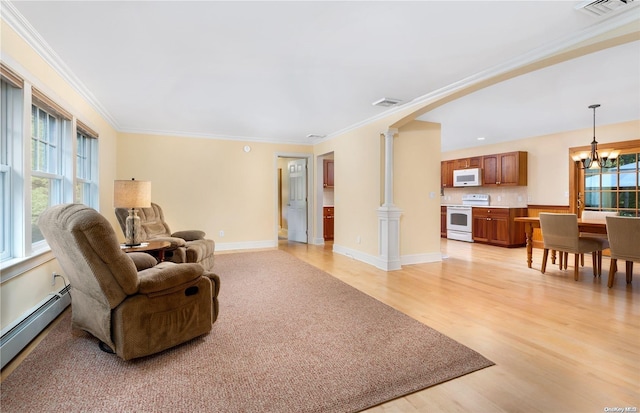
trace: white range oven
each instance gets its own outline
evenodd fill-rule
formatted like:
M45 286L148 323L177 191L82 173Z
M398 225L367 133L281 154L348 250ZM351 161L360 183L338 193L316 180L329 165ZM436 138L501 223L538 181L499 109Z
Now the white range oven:
M447 205L447 238L467 242L473 242L472 229L472 206L489 206L489 194L468 194L462 196L462 205Z

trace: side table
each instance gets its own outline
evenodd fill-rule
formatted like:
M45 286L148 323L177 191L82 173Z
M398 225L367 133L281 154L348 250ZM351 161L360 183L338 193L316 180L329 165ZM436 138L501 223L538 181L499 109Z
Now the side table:
M140 245L136 246L128 246L121 244L122 250L127 253L134 252L145 252L149 253L153 252L157 252L159 262L164 261L164 253L167 248L171 246L171 243L168 241L147 241L149 242L144 242Z

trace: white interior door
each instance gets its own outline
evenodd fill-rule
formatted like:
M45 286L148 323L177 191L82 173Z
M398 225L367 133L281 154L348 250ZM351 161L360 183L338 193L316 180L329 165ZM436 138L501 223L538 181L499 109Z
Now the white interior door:
M299 159L288 162L289 195L288 208L288 240L307 243L308 242L307 235L307 163L307 159Z

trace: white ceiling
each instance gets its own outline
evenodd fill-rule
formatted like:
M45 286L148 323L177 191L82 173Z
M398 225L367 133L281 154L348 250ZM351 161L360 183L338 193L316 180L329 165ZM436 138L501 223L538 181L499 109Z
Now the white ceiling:
M13 5L46 43L45 49L63 62L64 70L90 95L95 106L119 131L285 142L313 143L308 134L330 136L395 109L372 106L372 102L384 97L397 98L408 104L464 79L570 37L604 20L574 9L576 1L352 1L336 2L108 1L12 1ZM640 119L640 44L634 42L507 81L435 109L420 119L443 123L443 151L591 126L593 119L589 104L600 103L597 115L598 125Z
M591 104L601 104L596 110L596 135L598 125L608 124L640 119L640 42L634 42L578 58L512 79L479 91L433 110L418 119L442 123L442 150L457 149L567 131L593 127L593 110L588 108ZM585 145L589 144L592 135L585 135ZM482 142L477 138L485 138Z

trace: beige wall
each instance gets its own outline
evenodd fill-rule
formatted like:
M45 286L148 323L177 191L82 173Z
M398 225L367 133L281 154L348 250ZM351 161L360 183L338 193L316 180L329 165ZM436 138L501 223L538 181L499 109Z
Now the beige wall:
M290 145L137 134L121 134L118 138L118 150L116 156L118 160L117 179L151 180L153 201L161 206L172 231L192 229L200 229L217 242L216 250L275 246L277 238L277 183L278 153L311 153L313 147L306 145ZM245 144L251 147L250 153L242 150Z
M381 125L369 125L344 134L318 146L315 150L316 154L334 153L334 205L335 209L334 232L334 245L342 246L351 249L361 251L366 254L377 254L377 221L376 208L380 206L380 133L386 128Z
M440 163L441 129L439 124L417 121L413 121L399 129L399 135L395 138L394 155L394 202L403 212L401 219L401 243L400 248L401 260L405 262L419 262L439 260L440 242Z
M526 195L525 204L540 205L569 205L568 193L569 189L569 148L574 147L589 146L593 136L593 130L588 127L583 129L495 144L442 153L442 160L462 158L472 156L515 151L528 151L528 186L500 190L503 195L513 193ZM640 119L620 124L597 126L596 133L600 148L607 148L606 143L640 139ZM461 191L454 188L445 190L445 196L451 195L454 202ZM515 202L516 198L512 196L511 201ZM486 192L479 188L479 192Z
M2 20L1 29L1 48L3 62L35 87L36 87L77 118L99 133L99 151L100 211L112 212L112 202L113 182L115 175L116 145L116 131L61 77ZM59 291L63 286L59 277L55 286L50 285L52 271L64 274L55 260L38 266L1 284L0 289L0 325L4 328L27 313L51 293ZM106 215L115 224L115 218L112 213Z
M345 253L367 262L374 262L379 253L378 220L378 208L382 205L384 196L384 138L382 134L397 121L410 113L411 108L371 122L316 145L314 149L316 156L333 152L334 160L335 186L334 191L335 219L334 250ZM400 251L401 261L430 260L440 259L439 235L440 147L440 130L439 125L415 121L403 126L394 140L394 203L402 209ZM316 181L321 185L322 176ZM432 191L435 197L428 197Z

